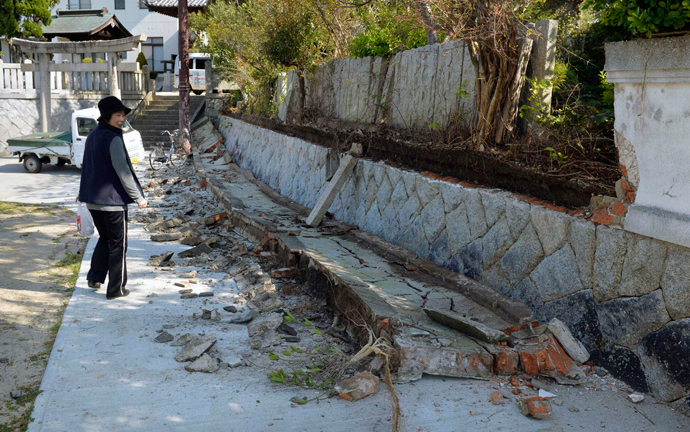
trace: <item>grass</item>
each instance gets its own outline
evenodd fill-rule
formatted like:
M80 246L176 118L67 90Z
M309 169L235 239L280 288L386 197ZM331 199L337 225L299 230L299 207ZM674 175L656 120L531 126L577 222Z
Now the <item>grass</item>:
M0 424L0 432L7 432L26 431L28 425L33 419L31 415L33 411L33 405L36 398L41 392L38 388L20 388L20 390L24 391L24 395L16 400L7 400L6 405L8 411L17 413L17 415L6 423ZM19 414L20 408L25 408L23 413Z
M6 202L0 201L0 213L8 215L22 214L27 213L44 213L51 216L56 216L55 210L59 207L54 205L48 206L40 206L16 203Z

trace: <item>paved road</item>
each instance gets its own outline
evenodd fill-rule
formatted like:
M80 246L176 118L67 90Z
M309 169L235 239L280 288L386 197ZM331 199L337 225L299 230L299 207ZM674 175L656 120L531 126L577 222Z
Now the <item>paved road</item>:
M77 195L81 171L74 166L68 165L60 167L53 165L44 165L43 170L37 174L31 174L26 171L16 157L0 157L0 201L40 204L52 204L59 205L73 209L76 205L74 201Z

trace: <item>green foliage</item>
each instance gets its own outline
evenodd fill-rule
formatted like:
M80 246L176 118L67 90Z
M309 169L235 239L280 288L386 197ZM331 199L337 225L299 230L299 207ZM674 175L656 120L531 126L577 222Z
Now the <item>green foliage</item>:
M59 0L0 0L0 33L8 38L17 37L42 37L42 25L49 25L51 22L51 8L57 4Z
M272 19L263 29L264 33L263 50L268 60L278 65L286 67L296 67L303 70L311 68L318 62L322 48L322 39L318 29L314 22L314 16L307 11L296 6L295 1L273 4L275 10L270 15Z
M584 6L600 14L600 20L604 24L623 28L633 34L641 34L649 37L655 33L690 29L690 0L585 0Z
M351 56L357 58L371 56L387 57L404 50L416 48L426 45L426 32L420 23L415 18L408 2L397 1L375 3L368 7L361 8L359 15L361 22L361 29L353 38L350 43L349 50Z
M146 58L143 52L139 52L139 53L137 56L136 61L139 65L139 67L140 69L144 67L144 66L148 66L148 63Z

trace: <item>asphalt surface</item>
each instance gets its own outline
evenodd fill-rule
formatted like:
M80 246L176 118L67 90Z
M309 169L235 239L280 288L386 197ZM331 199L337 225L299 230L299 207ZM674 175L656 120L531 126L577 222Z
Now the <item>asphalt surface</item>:
M76 210L75 200L78 192L81 170L71 165L60 166L52 165L43 165L42 172L35 174L28 173L16 157L0 157L0 201L37 204L56 205Z

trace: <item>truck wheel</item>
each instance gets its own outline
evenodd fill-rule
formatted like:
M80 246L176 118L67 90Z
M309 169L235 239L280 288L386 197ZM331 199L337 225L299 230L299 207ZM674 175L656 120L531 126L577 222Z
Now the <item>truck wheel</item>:
M201 95L203 92L203 90L192 90L195 95Z
M39 173L42 168L42 164L40 160L37 156L33 155L29 155L24 158L23 165L27 172L32 173Z
M63 166L65 165L67 161L65 159L61 159L59 158L57 162L57 166Z

